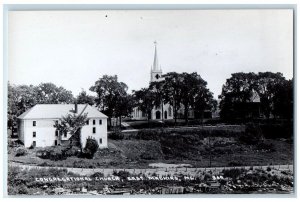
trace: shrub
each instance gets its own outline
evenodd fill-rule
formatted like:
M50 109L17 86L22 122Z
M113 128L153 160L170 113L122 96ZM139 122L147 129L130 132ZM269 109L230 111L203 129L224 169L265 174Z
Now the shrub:
M88 138L86 142L86 144L84 150L84 156L91 159L95 156L94 155L97 151L99 147L99 146L96 140L91 138Z
M114 140L123 140L124 138L124 134L119 130L117 130L113 132L108 135L108 138Z
M99 177L104 177L104 174L100 172L96 172L94 173L89 177L93 178L97 178L95 177L101 178Z
M267 167L267 171L270 172L271 170L271 168L269 167Z
M71 147L69 147L65 149L62 151L65 156L69 157L74 156L78 156L80 153L81 152L79 147L73 146Z
M114 176L118 176L119 177L122 179L128 179L126 178L132 175L127 171L118 171L120 172L114 171L113 174Z
M60 149L62 148L57 147L55 148L47 148L37 151L36 155L41 158L44 159L49 159L54 161L63 160L64 160L68 157L66 156L65 156L62 150Z
M263 139L263 135L261 129L259 125L251 124L247 124L245 129L245 133L240 136L239 141L246 144L251 145L257 144L258 143Z
M16 152L16 155L14 155L18 157L19 156L25 156L27 154L27 150L23 148L18 148Z
M230 169L228 170L224 170L223 173L224 173L224 177L229 177L235 179L238 177L242 174L244 170L242 169Z

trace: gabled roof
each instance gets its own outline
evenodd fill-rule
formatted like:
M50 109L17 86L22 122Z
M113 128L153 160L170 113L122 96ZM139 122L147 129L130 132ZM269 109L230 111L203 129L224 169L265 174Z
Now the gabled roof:
M72 110L74 110L75 106L74 104L38 104L33 107L22 114L17 118L22 119L58 119L65 115L73 113ZM78 111L77 115L81 113L85 107L87 107L86 108L83 113L87 113L87 118L107 118L107 116L102 113L96 109L96 108L89 105L83 104L78 104Z

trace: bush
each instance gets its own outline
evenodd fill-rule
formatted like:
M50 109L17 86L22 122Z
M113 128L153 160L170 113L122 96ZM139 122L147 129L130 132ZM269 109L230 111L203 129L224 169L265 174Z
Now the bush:
M251 124L247 124L246 127L245 132L244 134L240 136L239 141L246 144L251 145L253 145L259 143L263 138L262 130L261 129L259 125Z
M23 148L18 148L16 152L16 155L14 155L18 157L19 156L25 156L27 154L27 150Z
M76 156L80 155L81 151L79 147L73 146L71 147L69 147L65 149L62 151L64 155L68 157L75 156Z
M119 177L122 179L128 179L126 178L132 175L127 171L118 171L120 172L114 171L113 174L114 176L118 176Z
M223 170L224 176L225 177L229 177L233 179L235 179L241 175L244 171L244 169L232 169L228 170Z
M84 150L84 156L91 159L95 156L94 155L97 151L99 147L99 146L96 140L91 138L88 138L86 142L86 144Z
M36 156L37 156L43 159L49 159L54 161L63 160L67 159L67 156L64 155L64 153L61 148L57 147L55 148L47 148L37 151Z
M116 130L118 131L115 131L109 134L108 137L109 139L116 140L123 140L124 139L124 135L120 130Z

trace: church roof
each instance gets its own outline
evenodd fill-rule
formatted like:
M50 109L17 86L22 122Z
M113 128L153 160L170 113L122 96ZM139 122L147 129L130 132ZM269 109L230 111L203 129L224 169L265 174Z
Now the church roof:
M74 109L74 104L38 104L26 111L17 118L22 119L58 119L68 114L71 114ZM102 113L92 106L84 104L78 104L78 111L77 115L83 111L83 113L87 113L87 118L107 118L107 116Z
M158 62L157 51L157 42L156 41L154 42L155 46L154 59L153 66L152 70L155 71L159 71L160 70Z

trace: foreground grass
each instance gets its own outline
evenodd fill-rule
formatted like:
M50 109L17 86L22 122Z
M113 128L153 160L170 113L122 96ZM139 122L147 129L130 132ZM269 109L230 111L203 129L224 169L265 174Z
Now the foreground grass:
M157 141L137 140L109 140L108 148L100 150L95 154L94 159L87 159L75 157L70 157L65 160L57 161L52 161L48 159L42 159L36 156L36 151L39 149L28 149L27 155L23 156L16 156L16 149L10 149L8 157L9 162L14 162L33 165L56 167L98 168L148 168L150 163L162 162L166 163L181 164L181 163L190 164L194 167L202 167L237 166L271 165L288 164L293 164L293 154L292 150L293 146L289 141L266 139L265 144L272 144L275 149L273 150L257 150L255 146L247 145L234 142L228 142L228 138L220 138L219 142L222 141L227 143L209 147L204 144L192 145L187 148L183 145L171 148Z

